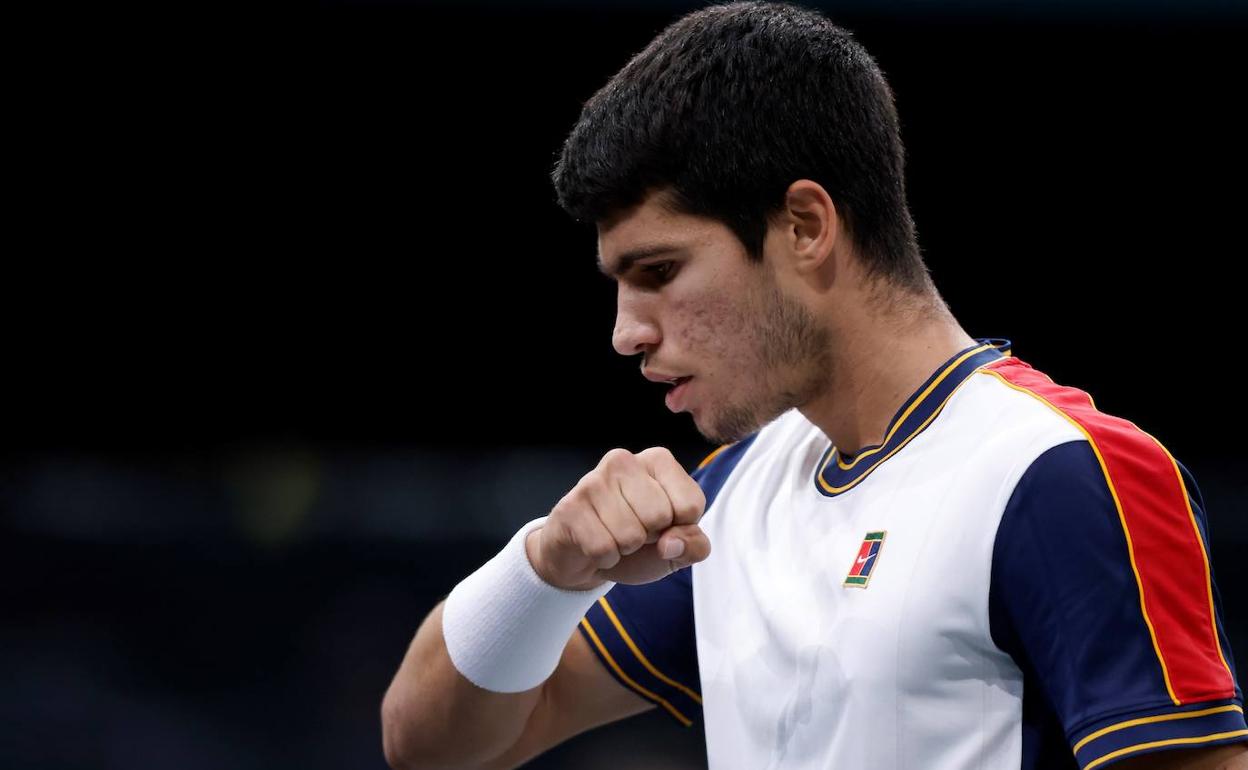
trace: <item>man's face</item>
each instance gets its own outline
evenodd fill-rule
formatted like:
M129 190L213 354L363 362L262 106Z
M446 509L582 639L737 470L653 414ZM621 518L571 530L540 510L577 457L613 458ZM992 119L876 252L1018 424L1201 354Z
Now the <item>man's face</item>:
M678 379L679 384L666 396L669 409L690 412L699 431L710 440L726 443L740 439L787 411L817 397L828 382L830 370L829 335L808 308L777 285L774 262L783 242L781 227L769 228L761 264L750 260L744 247L728 227L714 220L675 213L660 205L660 196L653 193L637 206L599 226L599 257L603 270L618 280L617 317L613 337L614 348L622 355L643 354L642 369L650 380Z

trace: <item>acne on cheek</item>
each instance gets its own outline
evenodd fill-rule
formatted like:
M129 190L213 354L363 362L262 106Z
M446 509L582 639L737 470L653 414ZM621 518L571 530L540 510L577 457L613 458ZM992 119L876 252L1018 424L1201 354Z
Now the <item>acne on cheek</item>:
M672 303L670 319L674 322L681 348L695 356L721 353L743 338L747 332L745 319L739 308L735 308L721 297L711 293Z

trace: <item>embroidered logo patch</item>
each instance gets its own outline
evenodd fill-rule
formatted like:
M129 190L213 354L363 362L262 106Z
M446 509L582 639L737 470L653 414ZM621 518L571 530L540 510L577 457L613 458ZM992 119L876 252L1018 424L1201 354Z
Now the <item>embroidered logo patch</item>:
M867 533L844 582L843 587L866 587L872 573L886 534L885 530Z

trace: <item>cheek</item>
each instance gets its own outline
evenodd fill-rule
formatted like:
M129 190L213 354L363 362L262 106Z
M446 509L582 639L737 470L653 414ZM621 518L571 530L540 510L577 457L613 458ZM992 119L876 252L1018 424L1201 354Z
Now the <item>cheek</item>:
M748 308L732 301L721 294L709 293L698 297L692 297L673 305L673 319L677 322L674 331L680 348L695 359L713 366L722 362L738 363L747 358L751 340L757 335Z

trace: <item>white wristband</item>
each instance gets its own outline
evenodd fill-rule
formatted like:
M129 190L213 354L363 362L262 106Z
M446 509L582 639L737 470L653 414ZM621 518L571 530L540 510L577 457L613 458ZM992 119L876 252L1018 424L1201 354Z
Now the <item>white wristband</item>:
M596 600L607 593L614 584L610 581L588 591L570 591L551 586L538 576L528 559L525 542L530 531L543 525L546 516L527 523L515 534L502 551L457 585L446 599L442 615L443 635L452 662L465 677L481 688L497 692L521 692L538 686L553 673L570 638L580 620Z

